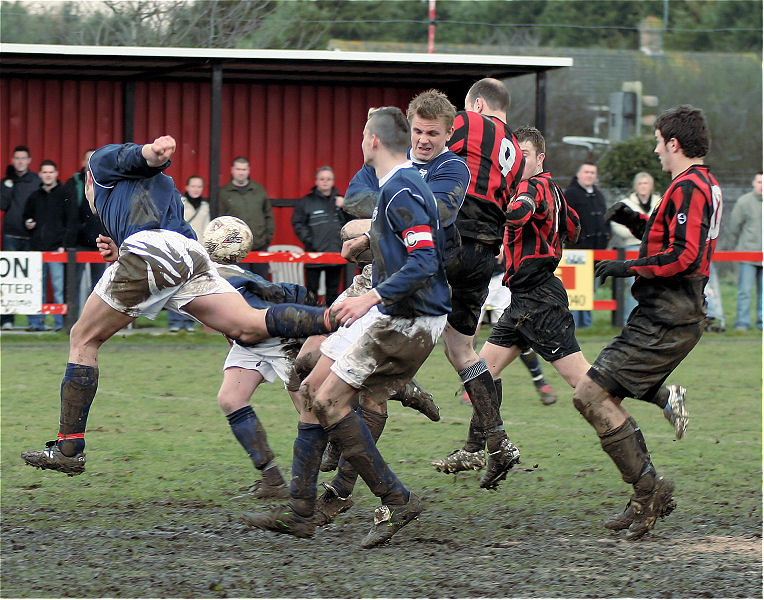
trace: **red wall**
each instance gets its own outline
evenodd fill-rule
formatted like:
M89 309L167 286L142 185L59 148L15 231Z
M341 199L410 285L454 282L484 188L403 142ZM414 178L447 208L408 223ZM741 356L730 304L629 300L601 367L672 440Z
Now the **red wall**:
M252 167L252 178L263 184L272 198L299 198L313 187L315 169L328 164L335 170L337 187L342 191L361 164L361 136L368 108L372 106L395 105L405 110L410 98L419 90L410 88L370 88L347 86L224 84L222 98L220 171L217 178L221 185L229 181L232 158L241 155L249 157ZM122 85L118 82L55 80L0 79L0 166L10 164L13 147L20 144L30 146L33 170L44 159L51 159L58 163L62 182L80 167L82 152L87 148L122 141ZM177 187L182 191L186 180L192 174L200 174L207 183L205 194L209 194L210 84L151 81L137 81L135 87L134 112L134 140L142 144L168 132L178 140L178 150L167 173L175 178ZM292 208L274 208L277 225L274 243L298 243L290 224Z

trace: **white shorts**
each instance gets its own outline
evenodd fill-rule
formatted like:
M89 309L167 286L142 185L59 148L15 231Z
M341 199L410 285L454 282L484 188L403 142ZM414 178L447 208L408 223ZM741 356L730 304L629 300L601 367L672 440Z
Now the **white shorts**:
M286 384L294 375L293 368L294 358L299 347L299 343L282 343L281 338L268 338L251 347L244 347L234 343L229 352L223 366L224 370L232 367L236 367L259 372L268 383L273 383L278 376Z
M490 320L491 324L497 322L501 315L511 302L511 292L509 288L502 283L503 278L503 274L497 274L492 277L489 284L488 294L481 309L480 317L477 323L482 323L487 311L491 310Z
M201 244L178 233L167 230L147 230L138 232L128 237L119 248L119 258L108 267L94 288L94 292L112 308L129 316L155 318L163 307L188 315L181 307L197 297L216 293L237 293L235 289L219 274Z
M353 388L358 389L363 397L379 402L385 401L410 380L429 355L444 329L447 321L447 315L407 318L385 315L375 306L363 317L351 323L350 327L343 327L328 337L321 345L321 353L335 361L331 367L332 372Z

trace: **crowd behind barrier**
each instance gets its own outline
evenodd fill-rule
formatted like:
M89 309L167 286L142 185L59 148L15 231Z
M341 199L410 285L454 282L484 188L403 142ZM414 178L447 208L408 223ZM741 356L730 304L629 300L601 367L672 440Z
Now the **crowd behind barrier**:
M86 263L104 263L98 252L82 251L71 251L67 252L42 252L42 262L66 263L65 304L42 304L42 314L65 314L64 327L68 331L76 320L77 315L69 314L66 307L72 304L71 298L76 298L79 293L79 287L76 275L76 265ZM323 252L307 252L303 253L253 251L241 262L248 263L275 263L334 264L345 265L346 261L339 253ZM726 262L761 261L764 253L760 252L716 251L713 257L713 262ZM593 309L613 312L613 322L618 323L619 314L624 309L622 300L625 290L616 288L613 300L594 300ZM610 250L595 250L593 256L595 261L613 259L634 259L638 257L638 251L624 251L620 248Z

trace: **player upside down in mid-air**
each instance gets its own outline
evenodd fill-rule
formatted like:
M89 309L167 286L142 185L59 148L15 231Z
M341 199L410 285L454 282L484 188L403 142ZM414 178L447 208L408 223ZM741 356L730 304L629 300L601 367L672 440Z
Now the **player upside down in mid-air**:
M94 152L88 165L85 193L91 208L101 219L110 236L99 236L98 244L101 255L110 265L87 300L80 317L71 330L68 362L60 389L61 403L58 439L47 443L43 450L22 452L22 457L28 465L63 472L71 476L83 473L85 468L85 430L88 416L98 385L98 349L106 340L141 316L154 319L163 306L187 314L204 324L244 343L252 343L275 336L292 338L327 332L335 328L327 310L287 303L261 310L253 309L233 287L219 275L191 227L183 218L183 205L172 179L164 173L177 146L172 136L163 136L147 144L107 145Z

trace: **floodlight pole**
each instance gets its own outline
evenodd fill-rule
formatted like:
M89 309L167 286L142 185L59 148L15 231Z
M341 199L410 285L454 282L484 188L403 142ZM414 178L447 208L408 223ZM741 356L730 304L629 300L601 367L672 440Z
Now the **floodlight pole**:
M435 27L436 23L435 19L436 11L436 0L429 0L429 14L428 37L428 53L434 53Z

